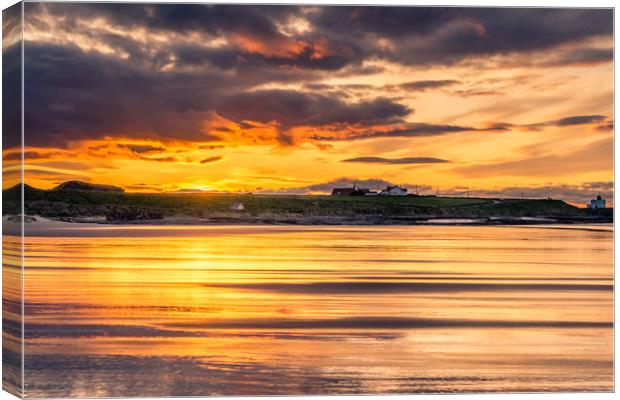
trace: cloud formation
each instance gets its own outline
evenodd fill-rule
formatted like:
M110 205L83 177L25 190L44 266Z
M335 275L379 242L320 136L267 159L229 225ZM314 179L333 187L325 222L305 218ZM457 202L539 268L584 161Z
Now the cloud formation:
M607 120L606 116L600 115L577 115L565 117L555 120L538 123L531 124L524 126L532 129L541 129L545 127L552 126L562 127L578 125L592 124L601 123Z
M282 127L341 124L371 125L399 121L413 111L407 107L382 97L370 100L351 103L344 101L339 97L313 93L283 90L262 90L228 96L216 105L216 111L225 118L238 122L245 120L257 121L263 123L277 121Z
M331 136L321 135L314 135L309 138L318 141L348 141L378 138L397 137L419 137L443 135L452 133L473 132L499 132L508 131L507 127L503 125L488 127L483 127L479 128L473 127L454 125L443 125L424 123L407 123L400 127L394 129L382 130L372 130Z
M117 144L117 147L127 149L134 153L140 154L147 153L155 153L164 151L165 149L164 147L145 144Z
M223 159L223 156L211 156L213 157L208 157L200 161L200 164L209 164L217 162Z
M342 162L370 163L387 164L425 164L442 163L446 163L450 161L437 158L427 157L414 157L396 158L392 158L374 157L370 156L368 157L359 157L342 160Z
M412 7L330 7L175 4L33 3L26 4L26 95L30 102L25 114L27 135L32 146L67 146L74 141L110 137L207 142L231 141L246 134L243 128L225 136L209 124L215 114L240 126L247 121L270 124L271 133L250 133L252 143L274 143L289 146L309 137L290 132L303 127L340 130L343 134L331 139L424 135L468 131L474 128L410 121L412 109L397 98L381 94L352 98L344 90L364 90L363 85L330 91L320 86L322 80L336 74L347 76L378 73L382 67L371 63L392 63L406 67L445 66L541 52L558 52L554 65L609 61L610 51L607 47L587 47L590 41L612 37L612 12L601 9L528 9ZM463 83L456 79L422 79L398 84L399 91L425 92ZM458 96L481 96L499 92L459 88ZM358 135L360 127L372 127L373 132ZM272 88L279 85L302 85L294 89ZM324 140L319 133L314 140Z
M420 91L422 92L433 89L441 88L454 85L461 82L457 80L420 80L416 81L408 82L398 85L403 89L410 91Z

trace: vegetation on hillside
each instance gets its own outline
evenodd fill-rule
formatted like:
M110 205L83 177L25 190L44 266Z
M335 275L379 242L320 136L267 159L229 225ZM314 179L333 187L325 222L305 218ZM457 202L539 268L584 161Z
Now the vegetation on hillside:
M144 194L95 189L81 190L68 190L58 187L52 190L42 190L24 185L25 214L56 218L83 218L142 213L166 217L183 216L207 218L214 217L227 217L312 218L424 218L441 217L460 218L577 216L581 210L560 200L468 198L422 196L330 196L231 194ZM3 191L3 214L19 214L21 194L19 186ZM233 211L229 208L236 203L243 203L244 211Z

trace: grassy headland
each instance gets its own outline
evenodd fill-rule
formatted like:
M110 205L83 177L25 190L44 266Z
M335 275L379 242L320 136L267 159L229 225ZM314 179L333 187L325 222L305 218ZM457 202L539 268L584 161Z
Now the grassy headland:
M43 190L24 185L25 214L77 222L92 220L115 222L161 223L174 218L183 218L201 223L260 223L307 224L407 224L426 223L430 219L474 219L479 223L530 223L546 219L558 222L611 222L611 217L588 212L558 200L469 198L422 196L336 196L301 195L222 194L195 193L191 194L143 194L93 188L92 190L63 186L50 190ZM17 186L3 192L3 214L18 214L20 210L21 189ZM243 204L243 210L231 210L231 206L238 203Z

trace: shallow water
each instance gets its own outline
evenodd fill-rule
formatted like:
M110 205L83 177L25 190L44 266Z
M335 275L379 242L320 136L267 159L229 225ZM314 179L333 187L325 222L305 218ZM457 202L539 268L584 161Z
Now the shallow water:
M612 226L500 226L496 227L439 226L311 227L232 226L144 228L117 227L99 237L63 232L64 237L28 237L25 241L26 267L25 396L150 396L514 391L612 391L613 251Z

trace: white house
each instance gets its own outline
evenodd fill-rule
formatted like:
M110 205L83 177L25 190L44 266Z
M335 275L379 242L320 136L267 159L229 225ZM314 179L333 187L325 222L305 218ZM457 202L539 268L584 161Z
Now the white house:
M230 206L230 210L235 211L242 211L244 210L244 206L243 203L239 202L235 203Z
M407 196L407 189L399 186L388 186L383 190L378 194L382 195L393 196Z
M605 199L602 198L602 196L598 195L596 198L591 200L589 206L588 204L588 208L593 209L597 209L606 208L606 203Z

